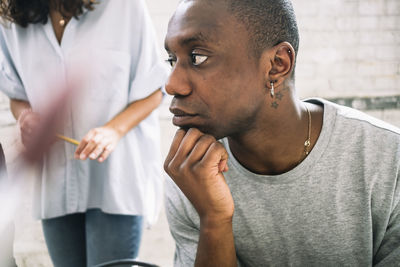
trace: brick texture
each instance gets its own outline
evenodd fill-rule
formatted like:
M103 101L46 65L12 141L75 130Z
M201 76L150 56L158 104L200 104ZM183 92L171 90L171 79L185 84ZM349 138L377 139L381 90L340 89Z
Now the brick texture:
M301 39L298 57L297 84L298 92L301 97L309 97L315 95L326 97L341 97L395 95L400 94L398 65L400 61L400 2L396 0L337 0L333 1L325 0L312 1L294 0L293 4L297 15ZM306 12L310 5L312 12ZM305 63L308 68L301 68ZM311 72L315 77L310 77Z

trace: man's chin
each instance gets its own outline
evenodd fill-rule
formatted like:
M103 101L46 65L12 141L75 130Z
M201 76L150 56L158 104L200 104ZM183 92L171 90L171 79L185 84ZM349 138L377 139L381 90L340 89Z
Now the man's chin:
M218 140L224 138L225 136L221 134L217 133L218 132L214 130L204 126L195 125L189 124L191 125L186 125L178 126L178 127L187 131L192 128L195 128L202 132L202 133L213 136L216 140Z

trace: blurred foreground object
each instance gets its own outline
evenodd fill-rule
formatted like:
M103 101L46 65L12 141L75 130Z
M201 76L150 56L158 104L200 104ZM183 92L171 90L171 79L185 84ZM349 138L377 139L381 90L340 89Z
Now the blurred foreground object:
M8 189L7 185L8 181L5 158L3 151L2 145L0 143L0 201L2 204L0 210L0 266L8 267L9 266L16 266L13 256L14 227L13 220L13 216L6 216L7 212L3 213L3 209L7 211L7 207L13 207L13 203L9 203L13 200L8 198L9 194L7 194Z
M56 97L54 101L48 103L48 104L42 111L40 115L40 120L36 128L32 131L32 135L29 142L24 143L25 147L23 154L23 158L29 163L34 163L40 161L46 153L50 147L56 140L57 133L64 127L64 117L66 112L67 104L69 101L72 94L73 88L70 90L64 90Z

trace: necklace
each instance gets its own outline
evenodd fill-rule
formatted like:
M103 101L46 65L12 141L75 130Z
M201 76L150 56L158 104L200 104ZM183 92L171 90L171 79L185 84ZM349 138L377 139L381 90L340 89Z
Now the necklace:
M63 16L59 21L59 25L62 27L64 27L65 23L65 20Z
M58 22L61 27L64 27L66 24L66 19L62 13L61 12L60 10L59 13L61 17Z
M308 155L310 151L309 151L311 143L311 114L307 106L308 105L304 105L307 111L308 115L308 135L306 141L304 143L304 155L306 156Z

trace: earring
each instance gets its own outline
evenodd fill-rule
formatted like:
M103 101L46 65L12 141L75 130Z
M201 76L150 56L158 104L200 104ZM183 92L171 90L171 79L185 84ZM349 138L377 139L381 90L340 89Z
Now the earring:
M271 87L270 92L271 97L273 98L274 96L274 83L272 82L270 82Z

